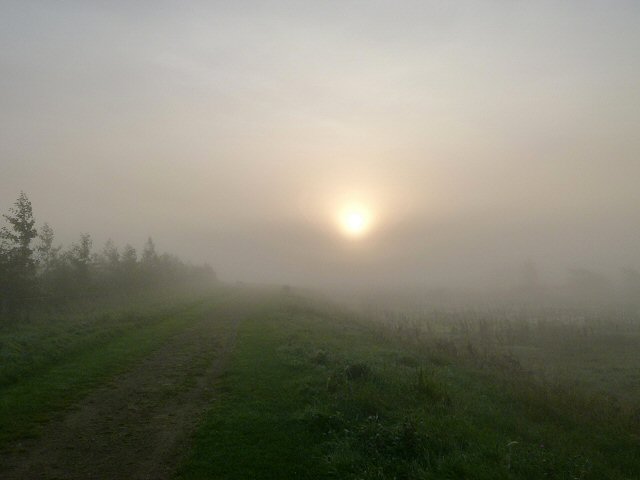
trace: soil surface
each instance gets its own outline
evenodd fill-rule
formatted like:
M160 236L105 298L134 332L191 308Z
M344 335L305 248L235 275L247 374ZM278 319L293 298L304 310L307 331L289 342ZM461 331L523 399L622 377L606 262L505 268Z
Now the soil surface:
M0 461L3 480L24 479L70 480L75 479L147 479L160 480L170 478L188 447L191 437L203 415L214 399L216 377L222 372L235 340L239 315L238 308L223 307L184 330L126 373L119 375L94 391L61 416L44 427L42 435L37 438L23 441L13 447Z

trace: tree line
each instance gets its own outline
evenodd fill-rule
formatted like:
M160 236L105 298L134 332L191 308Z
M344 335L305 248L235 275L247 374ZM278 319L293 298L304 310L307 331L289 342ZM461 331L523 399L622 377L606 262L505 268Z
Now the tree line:
M78 241L65 248L61 245L56 245L53 229L46 223L37 229L31 202L22 191L14 204L3 217L5 223L0 230L0 314L12 313L36 304L60 304L79 298L130 292L158 287L198 281L216 281L215 271L208 265L196 266L186 264L173 254L159 254L152 239L148 238L140 255L129 243L120 250L111 239L107 241L101 252L93 252L93 240L89 234L82 234Z

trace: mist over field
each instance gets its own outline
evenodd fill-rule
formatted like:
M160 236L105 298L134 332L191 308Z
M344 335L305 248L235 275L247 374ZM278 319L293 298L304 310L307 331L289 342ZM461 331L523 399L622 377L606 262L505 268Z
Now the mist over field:
M83 0L0 0L0 480L87 480L445 480L633 480L640 475L640 1L235 0Z
M398 288L429 287L508 288L520 281L523 264L534 263L541 281L554 286L566 283L568 269L587 269L620 283L622 269L640 268L640 158L640 95L637 87L640 8L636 2L343 2L45 2L3 1L0 9L0 202L5 212L22 190L29 194L39 223L51 223L60 242L68 244L87 231L100 249L107 239L139 246L151 235L162 248L194 262L209 262L223 279L332 288ZM370 217L366 233L354 239L344 234L338 216L350 204L361 205Z

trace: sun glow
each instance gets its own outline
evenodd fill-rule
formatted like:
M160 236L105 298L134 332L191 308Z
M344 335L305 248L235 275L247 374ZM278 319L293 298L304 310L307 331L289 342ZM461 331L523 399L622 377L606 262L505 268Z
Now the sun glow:
M354 206L356 205L345 208L340 214L339 221L342 231L347 235L351 237L360 237L366 234L371 229L372 215L368 210L360 206Z

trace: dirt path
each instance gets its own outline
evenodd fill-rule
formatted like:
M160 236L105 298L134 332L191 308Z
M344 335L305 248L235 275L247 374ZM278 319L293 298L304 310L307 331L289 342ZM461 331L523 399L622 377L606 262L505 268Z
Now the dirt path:
M62 418L49 423L41 437L23 442L9 455L3 455L0 465L3 480L18 479L148 479L159 480L171 477L203 413L213 400L215 379L222 371L235 340L239 315L238 308L223 307L209 318L203 319L171 339L162 347L126 373L115 378L86 397Z

